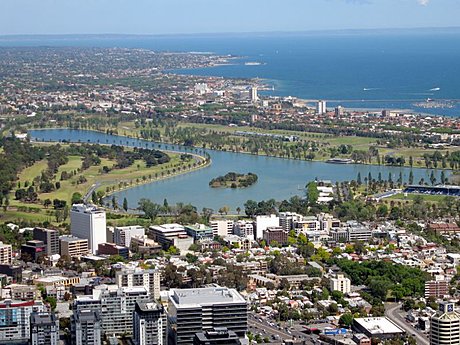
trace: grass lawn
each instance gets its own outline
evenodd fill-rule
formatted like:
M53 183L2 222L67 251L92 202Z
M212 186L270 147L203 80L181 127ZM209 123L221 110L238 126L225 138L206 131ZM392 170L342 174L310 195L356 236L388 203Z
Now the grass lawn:
M182 161L179 154L167 153L170 157L170 162L164 164L151 167L147 167L143 160L137 160L129 167L122 169L114 169L106 173L102 173L102 167L106 166L111 168L116 164L115 160L101 158L101 164L97 166L92 166L83 172L79 173L67 180L60 181L61 174L65 171L70 172L75 171L81 167L82 163L82 157L78 156L69 156L69 161L65 164L59 167L58 172L52 182L55 183L59 181L62 187L49 193L39 193L38 198L40 202L35 203L26 203L15 200L15 188L10 195L10 209L5 213L1 214L0 221L10 221L45 222L43 221L55 222L55 218L51 210L46 210L41 202L48 199L52 200L57 199L65 200L70 203L73 193L78 192L83 195L97 182L101 184L100 190L106 191L106 187L119 188L119 182L127 182L129 186L135 185L155 179L155 173L159 177L173 171L177 173L195 161L194 157L187 161ZM42 160L23 170L19 175L19 180L22 188L26 181L32 182L35 177L39 175L48 168L46 160ZM39 209L39 212L25 212L20 207ZM82 175L87 181L83 183L77 183Z
M417 195L422 197L424 201L431 202L439 202L445 199L447 197L443 195L435 195L415 194L408 194L407 197L402 193L393 196L385 199L390 201L392 200L399 201L403 200L406 201L414 201Z

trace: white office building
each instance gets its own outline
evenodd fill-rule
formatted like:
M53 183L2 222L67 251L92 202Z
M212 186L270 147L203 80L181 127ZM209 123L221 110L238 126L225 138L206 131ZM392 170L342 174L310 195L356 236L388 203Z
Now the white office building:
M460 344L460 314L456 312L454 308L455 304L451 302L442 302L439 307L439 311L431 318L430 345L456 345Z
M71 235L88 240L88 245L89 249L92 254L97 254L98 245L106 242L106 214L104 210L100 209L93 205L74 204L71 209L70 213L71 225Z
M114 243L115 243L120 246L124 246L128 248L130 248L131 244L131 241L132 237L138 237L142 238L145 234L145 228L136 225L136 226L115 227L114 230Z
M256 217L256 225L255 240L263 238L263 234L265 230L269 227L278 227L280 224L280 220L278 216L271 214L273 215L261 215Z

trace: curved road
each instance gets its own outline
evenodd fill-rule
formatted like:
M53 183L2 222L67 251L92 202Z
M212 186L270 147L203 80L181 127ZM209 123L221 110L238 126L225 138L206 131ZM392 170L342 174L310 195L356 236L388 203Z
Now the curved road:
M408 324L403 316L400 314L401 304L397 303L386 303L385 306L385 316L395 323L401 328L406 331L409 336L415 334L417 344L424 345L429 345L430 343L426 335L417 330Z

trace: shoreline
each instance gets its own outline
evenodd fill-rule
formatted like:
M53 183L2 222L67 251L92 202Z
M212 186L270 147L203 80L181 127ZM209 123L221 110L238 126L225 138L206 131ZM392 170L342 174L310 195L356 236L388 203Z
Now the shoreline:
M246 151L239 151L221 150L204 148L201 146L190 146L190 148L199 149L207 151L225 152L237 154L241 154L282 159L294 161L314 162L321 163L326 163L332 166L337 164L327 163L326 161L331 158L319 159L308 160L302 159L296 159L277 156L273 156L262 153L253 153ZM108 134L104 131L99 130L95 129L74 129L66 127L54 127L50 128L29 129L38 131L43 130L67 130L88 131L127 138L146 141L157 144L165 145L169 145L182 146L179 144L163 141L159 142L153 141L147 140L149 139L138 138L121 134ZM386 167L395 168L418 169L422 169L429 170L454 172L454 170L450 168L430 168L406 165L402 166L389 165L373 163L360 163L354 162L347 165L371 166ZM157 149L163 151L168 151L176 153L190 153L185 151L171 150L167 150ZM342 165L341 163L336 165ZM71 142L74 143L79 143L77 142Z

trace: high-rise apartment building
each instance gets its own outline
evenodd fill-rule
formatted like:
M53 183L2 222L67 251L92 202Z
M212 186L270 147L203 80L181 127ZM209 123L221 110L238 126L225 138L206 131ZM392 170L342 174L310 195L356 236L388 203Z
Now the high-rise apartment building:
M115 285L101 285L94 288L92 296L83 296L76 299L73 307L74 311L79 311L89 309L99 312L101 319L102 330L105 335L114 335L131 334L133 326L133 314L136 302L151 302L149 291L144 287L131 287L133 288L124 287L120 288Z
M228 235L233 234L234 221L232 220L222 219L220 220L214 220L210 221L210 225L212 229L213 232L213 236L219 236L224 237Z
M31 333L31 314L34 312L45 312L46 308L42 302L29 301L25 302L23 301L5 300L0 302L0 344L5 344L17 342L26 342L30 339Z
M88 246L91 253L96 254L98 249L98 245L106 242L106 215L105 211L92 205L74 204L71 209L70 213L71 225L71 235L88 240Z
M102 345L102 325L101 318L99 312L91 309L84 310L75 310L71 318L71 345Z
M162 345L167 344L167 336L166 327L167 325L166 314L163 306L154 302L137 302L135 308L133 319L133 341L135 345Z
M317 103L316 109L316 113L319 115L322 115L326 113L327 111L327 106L326 101L320 100Z
M121 270L117 271L115 277L115 281L118 287L125 287L129 288L138 287L145 287L149 291L150 295L154 300L158 300L160 297L160 284L161 276L160 271L154 269L128 268L124 268Z
M39 313L35 312L30 315L30 328L31 332L30 337L31 345L57 345L59 342L59 321L56 317L54 313L43 312Z
M113 242L120 246L124 246L130 248L131 246L131 238L137 236L142 238L145 234L145 228L144 228L140 226L127 226L123 227L115 227L114 230L114 237Z
M3 242L0 242L0 264L5 265L10 265L12 262L12 246L8 244L4 244Z
M330 277L330 290L333 291L339 291L343 293L344 294L350 293L351 291L351 280L348 278L343 275L345 274L337 273L339 274L335 274L331 279Z
M211 288L187 289L173 289L169 298L168 313L168 320L169 344L179 345L192 344L196 333L207 331L217 327L226 327L227 329L236 333L238 337L243 338L247 330L247 323L248 311L247 302L236 290L223 287L213 287Z

